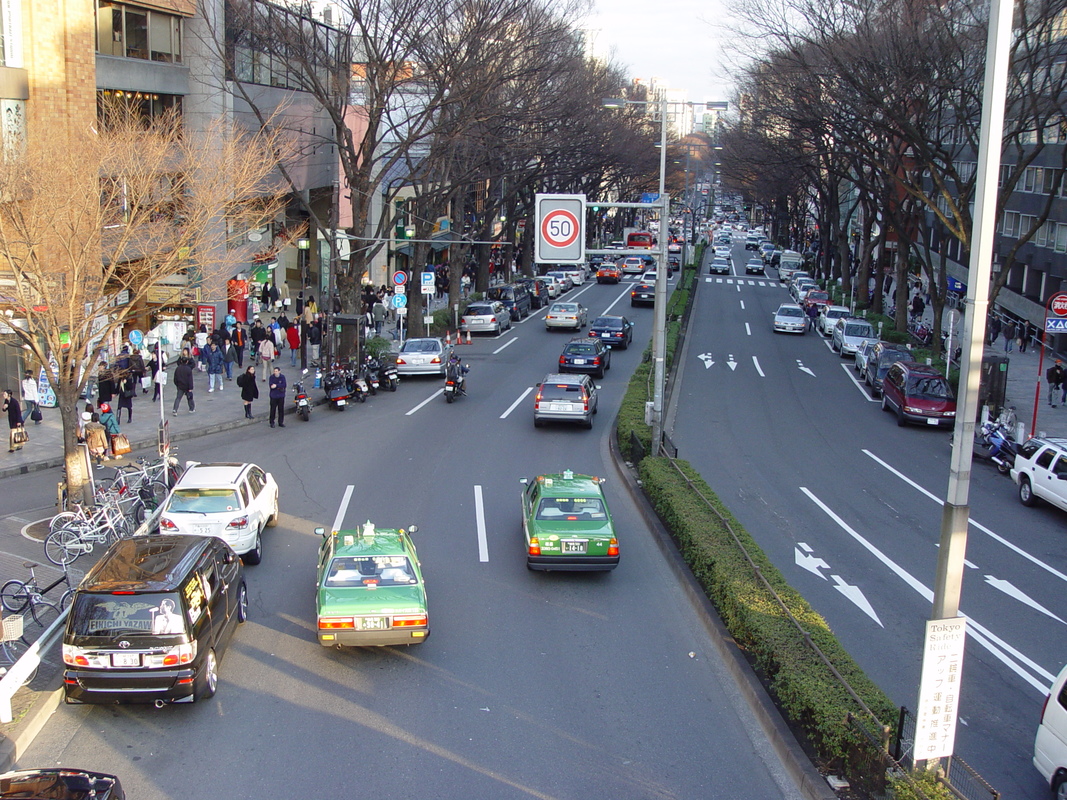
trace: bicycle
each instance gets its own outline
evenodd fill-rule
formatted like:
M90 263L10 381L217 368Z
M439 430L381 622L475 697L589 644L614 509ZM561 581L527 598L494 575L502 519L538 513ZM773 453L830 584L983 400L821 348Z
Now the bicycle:
M27 609L36 622L44 628L54 619L50 611L44 609L56 606L44 596L60 584L66 584L67 588L60 599L56 615L68 606L72 600L77 581L82 575L69 568L65 568L62 575L42 589L35 574L35 568L41 565L34 562L25 562L23 566L30 570L30 577L29 581L10 580L0 587L0 603L7 611L24 615Z
M11 615L3 618L0 624L0 675L5 675L10 667L22 658L28 650L28 646L22 638L23 634L23 617L19 615ZM21 684L26 687L36 676L39 668L35 666Z
M92 529L103 523L113 522L125 531L120 539L132 534L133 530L126 516L136 516L136 509L132 506L124 507L123 502L118 496L112 494L98 498L97 504L91 508L80 505L75 506L73 511L63 512L54 516L49 524L50 535L61 529L68 529L78 531ZM134 502L143 504L147 501L139 497ZM147 491L145 496L151 496Z
M46 557L54 564L61 566L67 566L83 554L93 552L95 543L109 546L117 540L131 536L133 532L127 520L116 506L100 506L97 512L86 522L71 528L62 528L49 534L44 543Z

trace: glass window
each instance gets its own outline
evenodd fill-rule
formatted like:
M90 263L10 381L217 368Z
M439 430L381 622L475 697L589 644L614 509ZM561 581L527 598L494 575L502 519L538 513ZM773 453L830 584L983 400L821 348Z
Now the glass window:
M148 44L148 13L127 8L124 15L125 19L125 56L131 58L148 59L149 55Z
M1047 448L1038 456L1035 462L1037 466L1046 469L1049 467L1056 452L1050 448Z
M175 489L167 508L169 513L214 513L235 511L239 509L237 496L234 490L230 489Z
M375 556L371 557L335 557L330 564L324 583L328 587L361 587L378 588L392 586L406 586L418 583L408 558L404 556Z
M591 520L601 520L606 518L604 506L599 498L578 497L568 498L547 497L542 499L537 509L536 518L542 520L568 520L572 521Z
M79 593L71 613L71 626L76 634L84 636L124 636L183 633L184 627L181 616L182 602L178 593L165 593L123 596L104 594Z

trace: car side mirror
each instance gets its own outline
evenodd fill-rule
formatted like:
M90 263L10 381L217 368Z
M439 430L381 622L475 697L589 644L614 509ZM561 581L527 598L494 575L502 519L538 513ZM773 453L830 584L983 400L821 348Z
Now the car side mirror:
M322 537L326 537L327 533L325 527L317 527L314 529L316 534Z
M524 477L519 479L519 482L524 485L528 485L528 479Z

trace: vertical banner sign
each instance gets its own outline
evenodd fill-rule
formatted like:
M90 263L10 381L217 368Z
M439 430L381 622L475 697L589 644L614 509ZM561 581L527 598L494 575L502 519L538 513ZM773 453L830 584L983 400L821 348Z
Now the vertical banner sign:
M1067 333L1067 293L1059 293L1051 298L1049 302L1045 322L1045 331L1048 333Z
M535 194L536 235L535 240L535 260L540 263L571 264L582 264L585 259L585 210L586 198L584 194L565 195L557 194Z
M914 747L914 761L928 761L951 756L953 751L961 683L961 671L966 633L966 621L962 618L927 620L926 625Z

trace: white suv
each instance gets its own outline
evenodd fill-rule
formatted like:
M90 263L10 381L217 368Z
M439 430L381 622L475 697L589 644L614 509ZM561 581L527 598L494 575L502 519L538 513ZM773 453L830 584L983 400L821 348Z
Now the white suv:
M279 489L271 474L254 464L224 463L206 464L191 462L167 498L159 521L160 533L212 536L222 539L249 565L259 564L262 557L262 531L264 527L277 525L279 512Z
M1026 506L1034 506L1037 500L1041 499L1062 510L1067 511L1067 438L1031 438L1021 446L1016 456L1014 467L1010 473L1012 478L1018 485L1019 500Z

